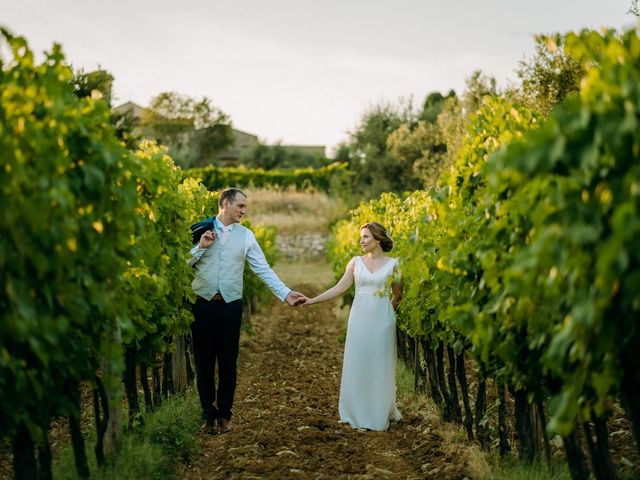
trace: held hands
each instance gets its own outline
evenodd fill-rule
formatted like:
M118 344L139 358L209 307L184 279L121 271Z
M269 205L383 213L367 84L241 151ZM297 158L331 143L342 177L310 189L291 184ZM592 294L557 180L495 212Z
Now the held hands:
M285 299L286 302L291 306L297 306L305 304L308 300L309 300L307 296L299 292L293 291L291 291Z
M202 248L208 248L213 244L215 237L216 239L216 234L214 230L211 230L204 232L201 237L199 243L199 247Z

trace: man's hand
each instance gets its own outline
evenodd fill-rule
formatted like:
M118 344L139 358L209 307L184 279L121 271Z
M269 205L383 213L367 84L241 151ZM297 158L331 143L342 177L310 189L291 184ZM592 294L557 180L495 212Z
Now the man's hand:
M308 299L305 295L299 292L293 291L291 291L284 300L291 306L297 306L305 303Z
M199 243L199 247L202 248L208 248L212 245L214 240L216 237L216 235L215 231L211 230L203 233L200 239Z

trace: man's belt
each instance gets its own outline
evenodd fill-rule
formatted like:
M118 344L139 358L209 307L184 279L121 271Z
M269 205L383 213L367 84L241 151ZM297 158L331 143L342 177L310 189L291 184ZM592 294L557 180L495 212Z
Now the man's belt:
M221 294L218 292L212 297L211 301L214 301L219 302L224 301L224 300Z

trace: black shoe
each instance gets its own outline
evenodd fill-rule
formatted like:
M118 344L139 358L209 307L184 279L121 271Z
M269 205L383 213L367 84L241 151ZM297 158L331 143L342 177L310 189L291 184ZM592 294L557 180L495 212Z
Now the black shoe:
M230 424L230 420L223 418L219 418L217 421L218 429L218 433L221 434L227 433L231 428Z
M205 420L203 424L201 425L200 429L203 433L211 435L215 435L218 434L218 425L216 421L214 420Z

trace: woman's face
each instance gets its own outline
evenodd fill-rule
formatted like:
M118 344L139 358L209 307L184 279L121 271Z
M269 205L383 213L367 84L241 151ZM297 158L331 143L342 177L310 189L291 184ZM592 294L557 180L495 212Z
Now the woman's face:
M363 250L363 252L368 253L375 249L378 245L378 241L374 238L368 228L363 228L360 232L360 244Z

